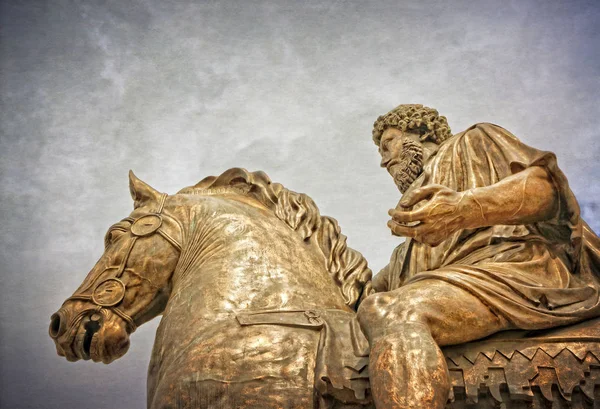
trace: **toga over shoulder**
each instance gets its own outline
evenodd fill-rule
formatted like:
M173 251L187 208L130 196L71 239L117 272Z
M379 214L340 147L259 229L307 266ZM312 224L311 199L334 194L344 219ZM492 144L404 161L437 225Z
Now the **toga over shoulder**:
M426 165L423 172L406 193L418 188L432 184L439 184L460 191L489 186L511 175L533 166L545 167L552 179L557 195L557 211L552 219L528 225L502 225L458 231L438 246L434 247L409 239L395 250L388 266L381 272L383 276L377 279L390 290L424 279L442 280L465 289L476 296L496 313L504 316L518 328L535 329L567 324L600 315L600 240L581 218L579 206L564 174L559 168L554 154L527 146L506 130L496 125L484 123L477 124L445 141Z

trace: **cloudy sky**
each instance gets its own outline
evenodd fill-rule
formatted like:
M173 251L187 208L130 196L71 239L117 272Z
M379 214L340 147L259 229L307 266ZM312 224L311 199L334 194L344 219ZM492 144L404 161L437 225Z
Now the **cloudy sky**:
M50 315L72 293L102 252L102 238L107 227L131 212L126 173L129 169L158 189L169 193L235 166L266 171L274 181L313 197L323 213L337 218L351 245L363 253L375 272L384 266L398 241L386 229L387 211L400 197L389 176L378 166L379 158L370 136L374 119L400 103L422 103L439 109L456 133L476 122L492 122L507 128L526 143L555 153L592 226L600 228L599 143L600 57L600 8L595 1L524 0L490 1L232 1L12 1L0 1L0 226L0 331L0 408L145 408L146 371L157 321L145 325L133 335L130 353L109 367L88 362L69 363L57 356L46 330Z

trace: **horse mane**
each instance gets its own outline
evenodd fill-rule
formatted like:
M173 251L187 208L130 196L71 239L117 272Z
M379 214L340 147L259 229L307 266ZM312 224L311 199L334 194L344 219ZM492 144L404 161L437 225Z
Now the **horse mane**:
M261 171L251 172L241 168L233 168L226 171L217 177L213 176L206 177L195 185L181 190L177 194L207 194L227 191L250 195L262 203L306 241L315 241L326 259L326 265L328 272L340 289L346 305L356 310L363 299L374 292L371 282L372 274L366 260L361 253L347 246L346 242L347 237L341 233L341 229L335 219L327 216L321 216L318 208L312 199L306 194L294 192L277 183L272 183L267 174Z

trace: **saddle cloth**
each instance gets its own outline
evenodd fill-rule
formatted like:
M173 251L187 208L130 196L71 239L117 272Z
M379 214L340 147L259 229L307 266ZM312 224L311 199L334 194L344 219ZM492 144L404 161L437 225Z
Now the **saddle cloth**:
M368 374L368 344L358 325L355 313L334 309L325 309L321 310L280 310L244 312L236 312L236 318L241 326L256 325L279 325L313 329L321 332L317 350L315 374L315 387L322 396L330 396L337 400L361 404L365 404L370 401L366 396L366 392L369 387Z

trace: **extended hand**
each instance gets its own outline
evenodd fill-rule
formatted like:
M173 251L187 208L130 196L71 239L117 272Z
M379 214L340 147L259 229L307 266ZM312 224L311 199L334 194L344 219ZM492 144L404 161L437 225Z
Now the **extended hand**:
M393 218L387 224L395 236L411 237L417 241L434 246L438 245L459 229L469 227L464 224L469 213L464 211L463 200L467 192L458 192L440 185L429 185L409 193L399 202L399 208L390 210L389 215ZM411 211L405 209L427 199L429 199L424 205L417 210Z

